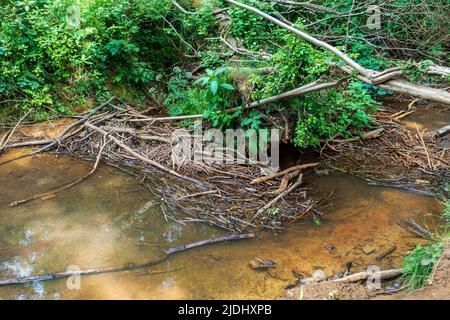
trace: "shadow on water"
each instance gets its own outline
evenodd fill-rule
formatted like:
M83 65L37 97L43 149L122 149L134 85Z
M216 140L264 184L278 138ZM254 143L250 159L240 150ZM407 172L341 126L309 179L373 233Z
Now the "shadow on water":
M381 263L384 268L399 266L404 253L422 241L397 225L396 220L412 218L431 227L430 213L438 213L441 209L439 203L433 199L386 188L372 187L355 178L347 176L326 176L313 179L307 186L323 193L335 192L330 204L325 210L321 226L314 226L309 219L300 223L292 224L281 234L261 233L254 239L206 246L176 255L150 270L163 271L181 267L180 271L149 275L145 269L126 272L82 277L80 290L68 290L66 279L33 284L0 288L0 298L7 299L228 299L276 298L282 295L284 286L293 282L292 270L310 274L319 267L328 275L341 270L347 262L352 261L356 271L376 262L375 257L394 244L398 249ZM112 266L150 261L161 257L163 249L223 234L221 230L200 223L182 224L165 219L158 204L159 200L131 177L104 165L89 179L49 200L38 200L16 207L8 207L9 203L54 188L86 174L91 168L92 163L84 163L69 158L40 155L4 165L0 170L0 279L64 271L70 266L85 268ZM270 272L258 272L251 269L248 262L255 257L275 260L278 266ZM3 154L2 159L17 156L23 150ZM148 211L138 211L150 202Z

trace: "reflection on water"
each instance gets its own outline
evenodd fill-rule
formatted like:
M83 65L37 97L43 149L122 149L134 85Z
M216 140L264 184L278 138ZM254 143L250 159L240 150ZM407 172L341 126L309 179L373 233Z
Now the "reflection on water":
M340 269L351 260L356 271L376 262L375 257L394 244L398 250L382 261L383 267L399 266L402 255L420 241L396 224L397 220L411 218L428 225L433 223L426 214L440 211L439 204L432 199L385 188L370 187L354 177L319 177L310 183L308 187L325 192L335 191L331 206L326 209L321 226L314 226L309 220L290 226L283 234L261 233L254 239L206 246L179 254L152 268L119 273L82 277L80 290L68 290L65 279L33 284L0 288L0 298L7 299L208 299L276 298L282 295L284 286L293 282L292 270L309 274L320 267L328 276ZM132 178L106 166L101 166L94 176L71 189L58 194L52 199L35 201L10 209L9 203L54 188L86 174L93 165L66 158L41 155L0 166L0 279L64 271L73 264L82 268L113 266L150 261L161 258L163 249L223 234L221 230L199 223L183 225L171 220L166 221L159 205L159 200ZM251 269L247 263L256 257L275 260L278 266L270 272L258 272ZM16 156L23 151L15 151L3 155L2 159ZM148 272L171 270L181 267L178 271L155 274ZM374 251L367 254L369 246Z

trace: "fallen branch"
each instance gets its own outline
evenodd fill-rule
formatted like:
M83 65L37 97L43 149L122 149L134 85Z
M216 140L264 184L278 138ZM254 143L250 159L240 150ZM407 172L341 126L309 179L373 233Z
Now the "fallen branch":
M166 255L169 255L181 252L198 247L216 243L228 241L244 239L253 238L255 234L251 233L246 233L248 234L233 234L215 238L199 241L173 248L168 248L170 249L165 250Z
M289 173L294 171L301 170L317 166L320 163L312 163L308 164L303 164L294 166L280 172L275 173L270 175L261 177L253 180L249 183L252 184L257 184L271 180L285 175Z
M399 75L400 71L391 69L381 73L376 71L365 68L352 59L347 55L335 47L312 36L282 21L263 12L256 8L239 2L234 0L226 0L224 1L257 14L279 26L298 35L301 38L316 46L331 52L347 65L337 66L350 75L355 77L364 82L384 89L402 93L410 94L428 100L435 101L450 105L450 93L445 90L428 87L412 83L402 78L396 79ZM446 70L449 68L440 67L440 70Z
M209 244L242 239L253 238L254 234L250 233L248 234L234 235L229 235L221 237L209 239L188 244L179 247L171 248L165 251L165 255L160 259L140 264L129 264L117 267L109 267L90 269L84 269L76 271L71 271L59 272L45 275L24 277L4 280L0 282L0 286L41 282L61 278L65 278L73 276L101 274L134 270L154 266L161 263L167 259L170 255L182 252L191 249ZM162 272L172 272L170 271L155 271L148 274L158 274Z
M300 87L283 93L278 95L252 102L243 107L230 108L222 112L230 113L240 110L246 110L258 107L267 104L309 93L316 91L322 90L337 86L337 85L349 77L345 77L340 79L333 82L322 83L318 80ZM194 114L196 115L191 115L168 117L162 117L154 118L150 117L138 119L133 119L129 121L136 122L144 122L167 121L173 121L193 119L200 119L204 117L204 114ZM216 113L222 113L221 111Z
M368 272L366 271L353 274L346 277L341 278L333 280L332 281L332 282L339 283L346 283L355 282L368 279L369 278L374 278L383 280L384 279L390 279L398 276L402 274L403 273L403 269L392 269L388 270L385 270L377 272Z

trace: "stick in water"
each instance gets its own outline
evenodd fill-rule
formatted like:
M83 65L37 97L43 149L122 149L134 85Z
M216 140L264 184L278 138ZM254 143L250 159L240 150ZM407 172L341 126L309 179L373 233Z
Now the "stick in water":
M73 275L89 275L119 272L154 266L161 263L173 254L179 253L187 250L206 245L221 242L243 239L253 238L255 234L251 233L246 234L233 234L215 238L200 241L168 249L164 252L165 254L161 259L141 264L129 264L117 267L109 267L89 269L84 269L76 271L71 271L59 272L50 274L17 278L0 281L0 286L31 283L32 282L39 282L69 277ZM155 272L150 272L150 274L158 274L162 272L157 271Z

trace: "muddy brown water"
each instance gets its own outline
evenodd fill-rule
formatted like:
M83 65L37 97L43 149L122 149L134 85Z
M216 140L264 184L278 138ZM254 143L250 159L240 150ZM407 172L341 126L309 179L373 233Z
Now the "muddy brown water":
M253 239L212 245L191 250L171 257L163 263L149 269L82 277L79 289L69 289L66 279L23 285L0 287L0 299L255 299L270 299L282 296L286 285L294 281L292 269L309 275L317 269L321 269L328 275L341 270L347 262L352 261L355 272L377 262L375 257L394 244L398 249L381 263L384 269L401 265L402 255L422 241L397 225L395 221L412 218L430 227L436 222L432 215L441 211L439 203L434 199L387 188L369 186L359 179L349 176L325 176L309 179L308 186L325 194L335 191L330 204L325 210L321 225L317 227L308 219L288 226L285 231L277 235L268 232L259 234ZM64 271L70 266L85 268L112 266L150 261L161 258L163 249L224 234L222 230L200 223L182 225L173 221L166 221L158 205L152 206L145 212L136 212L147 203L160 201L133 178L108 166L101 166L94 176L71 189L58 194L52 199L35 201L16 207L8 207L9 203L62 185L87 173L93 164L68 158L49 155L39 155L14 162L0 167L0 279ZM249 261L256 257L275 260L278 266L270 272L256 272L249 267ZM5 160L26 151L16 150L0 156ZM148 271L174 271L158 274L152 274Z

